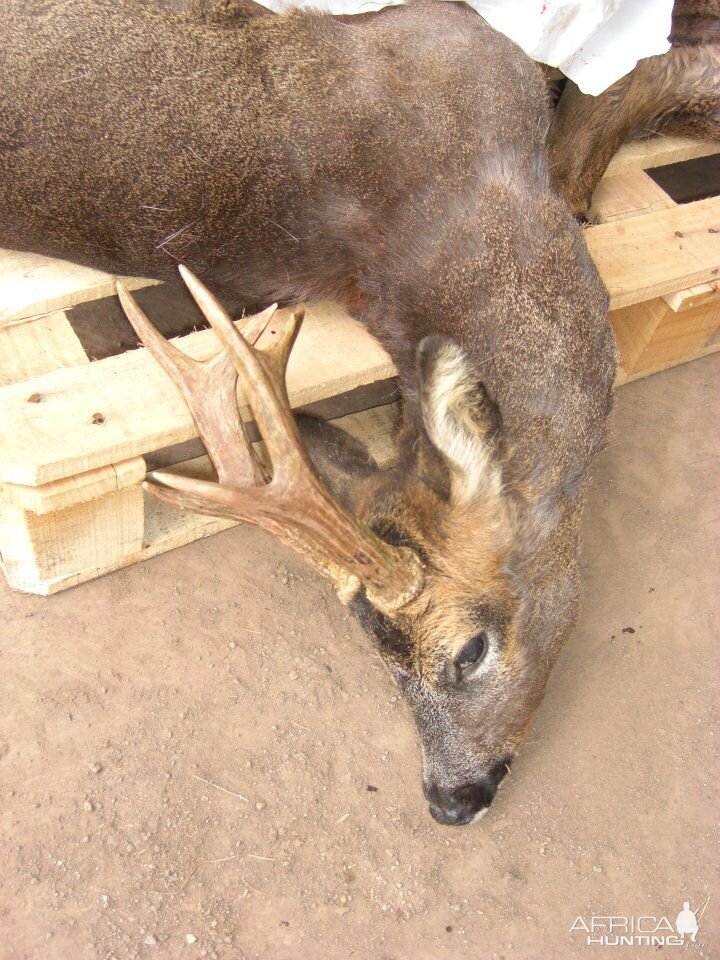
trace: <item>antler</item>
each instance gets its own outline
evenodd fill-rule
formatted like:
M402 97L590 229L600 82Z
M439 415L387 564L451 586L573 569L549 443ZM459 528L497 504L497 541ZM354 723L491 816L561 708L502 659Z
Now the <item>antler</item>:
M173 506L215 516L227 517L260 526L294 549L333 581L341 599L348 600L364 585L368 598L379 608L389 612L405 605L419 593L423 578L422 564L414 551L386 543L331 496L305 452L290 406L285 380L289 357L305 313L300 308L279 325L279 337L263 352L253 348L276 310L276 304L250 320L241 333L218 301L188 268L180 266L181 277L225 349L207 361L194 361L163 338L121 283L117 284L119 298L140 339L172 379L184 397L219 477L218 484L163 471L149 473L145 488L157 498ZM259 461L250 442L237 405L237 379L262 437L271 466L270 474Z

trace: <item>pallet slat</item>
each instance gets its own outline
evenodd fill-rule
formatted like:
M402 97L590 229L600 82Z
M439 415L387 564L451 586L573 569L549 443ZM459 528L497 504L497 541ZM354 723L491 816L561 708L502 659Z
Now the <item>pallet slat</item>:
M133 486L103 497L40 516L10 505L0 504L0 542L2 546L2 566L13 589L36 593L55 592L44 585L56 583L69 586L132 562L141 546L143 533L143 495L141 486Z
M88 471L84 473L37 486L18 485L10 483L0 484L0 503L11 504L38 515L42 515L105 496L111 493L142 483L146 474L146 466L142 457L136 457L126 461Z
M0 388L0 420L4 428L0 437L0 482L36 486L192 439L197 433L185 403L158 364L142 349L93 363L79 370L60 370L29 381ZM292 406L296 407L395 375L391 359L369 333L336 304L310 304L304 326L291 358L287 377ZM208 357L219 350L215 332L207 329L179 339L178 343L191 357ZM28 403L27 397L38 394L44 399L38 403Z
M76 264L35 254L0 249L0 328L11 323L62 309L67 309L84 302L114 295L117 276ZM136 277L130 277L123 280L130 289L138 289L145 286L156 285L158 281Z
M720 196L659 211L635 218L591 226L585 230L586 243L610 294L611 310L648 300L717 278L720 274Z
M631 381L688 360L703 356L718 349L717 334L720 327L720 282L698 284L699 285L610 311L610 318L618 345L619 365L616 385ZM593 201L593 214L599 222L613 222L630 219L660 209L677 208L675 202L642 171L633 170L603 180L596 191Z
M15 589L38 593L48 592L47 585L55 582L69 585L78 578L90 579L99 570L121 566L141 547L143 532L143 501L140 483L144 470L144 460L136 458L116 466L106 465L80 478L74 477L49 488L14 488L0 485L0 562L10 584ZM63 313L58 313L0 329L0 371L5 380L13 380L19 372L36 373L64 365L74 374L89 369L89 360ZM26 404L30 408L43 405L39 394L35 402ZM9 424L3 424L5 434ZM22 390L26 383L17 385Z
M37 536L47 536L48 527L36 529L32 522L24 525L24 539L20 550L14 554L12 569L8 569L9 579L14 588L42 595L50 595L132 564L142 561L238 525L235 521L210 517L169 507L144 492L137 485L122 492L132 510L137 510L139 499L144 499L144 533L140 541L136 527L118 529L113 517L113 527L106 529L107 511L104 499L87 504L81 504L69 511L59 511L50 517L50 531L62 540L70 535L77 524L84 530L90 529L99 541L95 553L88 553L88 543L76 557L75 568L71 571L52 566L56 549L43 552L44 542ZM395 450L393 440L400 414L399 403L393 404L349 415L334 422L365 443L381 467L387 466L394 460ZM207 457L199 457L171 469L195 476L210 477L210 465ZM48 557L46 564L38 567L37 556ZM0 541L2 537L3 512L0 508ZM115 544L114 552L110 552L108 544ZM117 542L126 552L121 556ZM117 512L117 503L113 502L113 510Z
M64 312L58 311L33 321L4 328L0 327L0 386L21 382L57 369L87 364L89 360L80 342L72 328Z
M605 223L629 218L664 209L670 209L677 206L671 197L642 170L632 170L620 175L602 178L594 193L588 219L593 223Z
M632 170L649 169L720 153L720 144L682 137L668 136L656 136L648 139L633 141L622 145L608 165L606 176L615 176Z
M675 313L684 312L707 303L713 301L720 307L718 296L720 292L720 280L715 282L699 284L678 292L666 295L663 299Z

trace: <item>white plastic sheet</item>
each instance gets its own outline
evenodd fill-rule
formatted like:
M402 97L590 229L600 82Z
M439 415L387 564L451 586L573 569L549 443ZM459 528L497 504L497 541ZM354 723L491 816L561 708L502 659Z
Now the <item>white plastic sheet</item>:
M633 69L639 59L666 52L671 48L667 38L670 31L673 0L466 0L472 7L497 30L508 36L535 60L556 67L577 83L584 93L596 95Z
M670 31L673 0L464 0L495 29L505 34L535 60L556 67L577 83L584 93L597 95L631 70L639 59L666 52L671 48L667 38ZM404 0L257 0L263 5L279 13L293 7L323 11L335 15L347 15L373 12L388 6L400 5ZM437 28L441 30L441 16Z

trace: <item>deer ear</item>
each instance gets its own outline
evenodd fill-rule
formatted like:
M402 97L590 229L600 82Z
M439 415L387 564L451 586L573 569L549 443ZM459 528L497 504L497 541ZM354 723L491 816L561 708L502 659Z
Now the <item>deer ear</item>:
M482 496L499 495L502 481L500 464L493 438L499 426L499 410L490 399L471 362L461 348L451 339L438 335L423 338L418 348L418 368L422 417L427 434L432 443L443 456L451 472L452 490L451 497L454 502L467 502Z

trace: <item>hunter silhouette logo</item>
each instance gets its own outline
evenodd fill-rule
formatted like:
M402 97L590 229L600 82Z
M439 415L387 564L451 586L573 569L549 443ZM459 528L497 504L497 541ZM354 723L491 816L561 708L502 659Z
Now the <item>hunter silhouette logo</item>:
M677 914L676 923L676 930L679 936L682 936L684 941L686 935L690 935L691 942L696 942L699 925L697 915L700 911L691 911L689 902L685 901L681 912Z
M602 946L686 946L690 947L696 943L700 920L709 901L709 897L695 910L691 909L690 901L684 901L682 909L677 915L674 926L666 915L593 915L588 917L578 916L569 930L573 933L582 932L586 934L586 944Z

